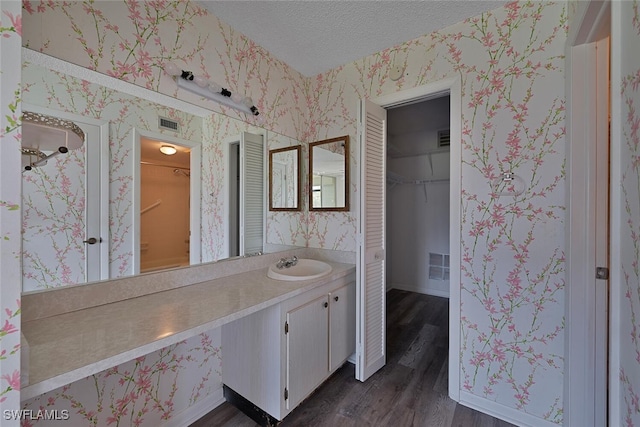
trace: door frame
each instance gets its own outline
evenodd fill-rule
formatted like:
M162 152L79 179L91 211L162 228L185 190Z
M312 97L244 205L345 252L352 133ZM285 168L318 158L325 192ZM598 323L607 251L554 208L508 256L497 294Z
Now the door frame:
M607 360L598 360L596 333L607 333L607 327L600 325L596 321L599 305L601 310L609 304L596 294L597 287L607 285L595 279L597 241L596 234L603 228L611 230L611 219L600 221L596 213L598 202L594 196L597 186L604 186L613 195L609 181L603 182L597 174L598 151L604 149L595 135L594 128L596 121L609 119L597 115L595 83L598 79L598 57L594 43L610 33L610 2L593 0L578 5L575 22L567 38L566 51L566 88L567 192L566 260L565 310L566 326L565 334L564 405L564 424L569 425L596 426L597 402L606 401L606 387L598 389L595 375L599 369L607 369ZM611 255L610 240L607 245ZM586 412L585 407L594 409Z
M102 237L103 241L99 246L100 250L99 258L100 260L100 280L108 279L110 274L109 257L109 251L110 245L109 238L109 170L110 166L109 147L109 122L104 120L97 119L76 114L23 102L22 105L22 110L57 117L62 119L94 126L99 128L100 140L97 148L93 150L95 156L98 156L91 163L98 166L98 183L100 195L99 210L99 229L96 234ZM97 176L94 173L86 176ZM92 159L87 159L88 164ZM84 194L87 201L88 195Z
M460 401L460 300L461 296L460 281L460 267L461 255L461 219L460 215L461 183L461 133L462 108L461 103L461 83L459 78L449 78L372 99L372 102L386 109L400 105L419 102L439 97L448 94L450 98L450 127L451 141L459 141L450 145L450 190L449 194L450 208L450 224L449 229L450 251L450 266L449 329L449 364L448 377L449 397L456 401ZM360 158L360 147L356 145L357 149L356 158ZM362 180L362 167L358 172ZM359 129L364 125L359 122ZM363 284L357 283L358 288ZM363 327L359 323L358 328Z
M165 142L174 145L190 148L190 218L189 265L199 264L201 260L201 171L202 146L200 142L195 142L156 132L133 128L132 132L133 144L133 208L133 217L132 262L133 274L140 274L140 263L141 259L140 248L140 233L141 227L140 220L141 198L141 138L145 138Z
M239 145L244 133L247 133L263 137L263 159L264 163L263 172L263 217L262 221L263 227L263 254L266 249L267 243L267 222L268 200L268 133L265 129L254 128L239 131L236 136L226 138L222 144L224 172L223 181L223 192L222 190L224 229L223 248L219 259L230 258L231 214L230 204L231 196L231 172L230 167L231 145ZM238 187L237 197L241 199L242 195L242 189ZM238 157L238 162L241 162L242 155L241 148L239 148ZM238 208L238 215L240 215L240 208Z

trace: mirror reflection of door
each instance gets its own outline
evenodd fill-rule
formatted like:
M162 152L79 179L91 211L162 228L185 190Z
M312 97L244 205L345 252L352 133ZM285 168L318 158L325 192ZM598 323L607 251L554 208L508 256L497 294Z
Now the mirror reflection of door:
M190 259L190 204L191 172L190 168L191 152L190 148L171 143L141 137L140 166L140 272L144 272L189 265Z
M52 158L22 173L22 250L23 292L93 281L108 278L108 250L107 233L103 234L107 221L105 194L100 194L101 182L107 182L106 171L101 159L101 150L106 144L106 124L89 119L74 116L64 113L25 105L25 110L38 111L49 116L72 121L84 131L85 139L82 146ZM47 155L56 150L50 147L45 147L35 140L37 133L48 132L48 129L40 129L33 135L24 123L23 128L23 148L38 148ZM35 160L23 154L23 167ZM45 136L46 143L51 142L51 132Z
M264 199L264 144L262 135L242 132L238 140L230 142L228 167L229 171L229 256L247 256L262 253L264 249L265 208Z

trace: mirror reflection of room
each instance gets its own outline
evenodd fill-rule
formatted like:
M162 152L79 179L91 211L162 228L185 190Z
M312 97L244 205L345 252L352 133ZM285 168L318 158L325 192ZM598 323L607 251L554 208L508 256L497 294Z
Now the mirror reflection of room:
M286 147L269 151L270 203L269 210L276 211L286 211L291 210L296 211L301 209L300 200L300 174L301 152L301 145L293 147Z
M142 137L141 141L140 184L141 188L140 195L140 272L144 272L189 265L190 213L190 148Z
M349 178L348 162L349 144L349 136L336 138L310 143L310 173L309 180L310 202L310 210L349 211L349 196L348 192Z

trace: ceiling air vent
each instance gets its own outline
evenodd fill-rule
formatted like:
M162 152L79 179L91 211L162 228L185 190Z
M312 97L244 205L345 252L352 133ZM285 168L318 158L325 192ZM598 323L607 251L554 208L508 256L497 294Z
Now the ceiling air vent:
M450 130L449 129L445 130L438 131L438 146L439 148L444 147L449 147L450 145Z
M179 131L179 124L177 121L171 120L167 118L161 117L159 117L159 128L177 132Z

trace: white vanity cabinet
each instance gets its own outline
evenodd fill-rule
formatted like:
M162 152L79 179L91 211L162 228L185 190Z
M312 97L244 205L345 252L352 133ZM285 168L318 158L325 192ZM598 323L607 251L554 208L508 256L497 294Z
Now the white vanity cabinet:
M356 295L354 273L318 287L268 308L222 326L223 380L225 386L277 420L281 420L310 394L355 352Z

